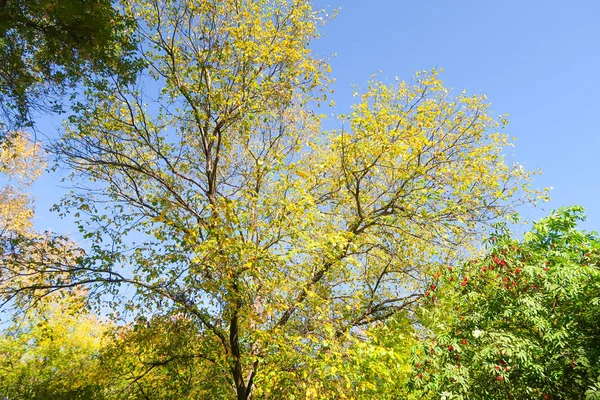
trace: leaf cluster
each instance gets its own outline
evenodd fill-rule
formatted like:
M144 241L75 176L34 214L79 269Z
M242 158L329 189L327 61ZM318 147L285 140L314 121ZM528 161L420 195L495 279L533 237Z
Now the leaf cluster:
M32 125L32 111L61 111L62 97L77 83L89 78L93 74L118 74L123 80L135 74L136 64L131 57L135 45L130 35L133 21L115 8L113 2L106 0L78 1L36 0L32 1L14 0L1 0L0 5L0 110L4 127Z

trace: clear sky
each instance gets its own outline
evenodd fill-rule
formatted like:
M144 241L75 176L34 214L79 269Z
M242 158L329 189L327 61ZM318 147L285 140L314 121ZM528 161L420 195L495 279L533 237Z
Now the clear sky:
M337 80L334 87L338 112L347 112L352 101L351 84L364 85L371 75L381 70L380 78L409 80L415 71L440 67L445 70L441 76L446 86L459 92L464 89L473 94L487 94L495 114L509 114L509 124L505 133L517 138L514 155L528 169L541 169L544 174L533 182L538 187L553 187L550 202L542 204L535 209L522 209L523 217L538 218L554 208L575 204L585 206L589 221L581 226L589 230L600 230L600 170L598 162L600 155L600 0L547 1L509 0L500 1L462 0L370 0L318 0L313 3L317 9L341 9L337 17L321 31L325 34L313 47L318 54L325 57L337 54L332 60L333 75Z
M600 230L600 183L598 163L600 156L600 53L598 43L600 39L600 1L514 0L497 1L397 0L319 0L314 2L316 8L333 9L341 7L338 16L323 29L324 36L312 45L316 53L323 57L335 56L331 61L335 82L337 112L347 112L352 102L351 84L364 85L371 75L381 70L380 78L392 80L395 76L408 81L416 71L440 66L445 71L441 76L447 86L459 92L464 89L473 94L486 93L496 114L509 114L510 123L505 133L516 137L515 158L529 169L541 169L544 174L533 183L538 187L552 186L551 201L540 206L521 210L524 217L531 219L541 217L554 208L575 204L583 205L588 213L588 222L582 226L589 230ZM39 229L55 228L55 218L46 211L63 191L55 188L59 181L55 175L43 178L36 190L38 201L36 225Z

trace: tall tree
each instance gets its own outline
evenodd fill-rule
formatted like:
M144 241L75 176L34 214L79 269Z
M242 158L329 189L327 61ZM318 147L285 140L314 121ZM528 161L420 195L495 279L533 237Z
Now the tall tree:
M312 111L325 97L328 65L313 56L308 46L323 18L306 0L220 1L152 0L128 3L128 12L136 16L148 73L134 86L115 80L88 92L87 100L78 106L63 139L54 149L62 161L73 169L76 189L57 209L74 213L91 248L71 266L48 263L28 264L27 275L36 277L35 296L66 286L85 285L95 294L118 293L120 285L132 285L136 294L122 299L126 309L137 314L185 314L206 343L202 360L231 384L235 398L313 396L326 391L333 397L346 397L347 385L335 369L322 367L343 360L359 330L409 308L422 294L427 271L468 251L488 223L528 199L527 174L520 166L506 164L501 151L509 140L497 131L504 121L491 118L484 96L450 95L434 72L418 74L414 82L370 83L349 115L342 117L346 128L323 132L320 117ZM9 297L28 288L7 289L3 293ZM19 277L19 268L13 268L4 277Z
M1 122L5 128L32 124L31 111L61 110L61 99L74 84L93 74L117 73L122 78L130 77L136 68L129 56L135 45L128 31L132 23L117 10L109 0L0 0L0 112Z

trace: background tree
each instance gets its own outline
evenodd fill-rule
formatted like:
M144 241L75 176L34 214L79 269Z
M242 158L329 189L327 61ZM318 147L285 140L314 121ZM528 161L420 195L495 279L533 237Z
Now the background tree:
M38 284L44 285L44 277L35 274L40 265L52 264L56 267L60 265L64 270L71 267L75 259L82 254L80 249L66 237L54 235L48 232L40 233L33 229L33 218L34 214L33 199L27 190L41 174L46 164L46 154L38 142L34 142L28 134L22 131L10 132L0 146L0 172L5 176L5 183L0 189L0 263L2 270L0 277L0 290L11 295L5 297L2 305L10 304L21 311L25 310L39 299L60 289L45 292L39 297L34 286ZM61 284L65 284L67 276L64 272L60 278Z
M33 142L25 132L20 131L9 134L4 142L0 144L0 172L4 175L6 183L0 188L0 236L4 237L17 234L31 234L33 213L31 196L26 191L41 173L45 165L44 154L40 145Z
M372 399L391 400L399 398L409 400L414 398L408 389L410 380L412 376L412 369L410 349L418 343L414 320L408 313L398 313L383 323L379 323L367 329L356 332L356 340L344 353L341 358L332 363L322 365L321 368L335 369L331 372L330 382L334 383L343 388L342 392L352 399ZM335 392L329 391L320 391L321 398L335 398Z
M104 399L104 388L98 374L100 349L103 345L103 336L109 326L85 309L85 296L81 293L64 292L45 299L24 318L16 316L10 326L3 330L0 340L0 395L10 399L54 399L59 400L84 399Z
M524 234L523 240L514 239L502 228L492 237L487 255L467 263L464 268L441 272L437 276L438 293L429 292L427 329L431 336L416 354L414 384L430 398L547 399L599 399L600 315L597 305L600 301L600 241L597 234L576 230L576 223L584 218L581 207L572 207L558 211L534 224L533 230ZM432 299L435 294L440 301Z
M111 340L103 349L100 356L107 398L114 399L196 399L200 398L225 399L232 397L231 386L223 371L219 371L215 360L206 360L206 354L215 354L214 348L220 345L198 331L192 320L184 314L176 314L169 317L139 318L133 323L114 328L110 335Z
M135 65L128 56L133 48L129 30L132 21L122 15L109 0L74 1L68 0L0 0L0 114L4 128L32 124L31 112L35 110L42 111L59 111L62 98L70 87L93 74L118 74L122 79L131 76L135 70Z
M34 292L30 292L33 303L25 301L27 296L20 296L20 291L23 287L32 288L37 283L29 273L36 270L30 266L50 262L67 264L68 256L76 254L67 249L77 249L74 245L65 239L52 238L49 234L39 234L33 229L34 199L26 191L40 175L46 163L46 156L40 144L35 142L23 131L9 133L0 146L0 171L4 176L5 185L0 188L0 235L2 272L0 283L1 289L12 288L14 296L4 299L21 312L10 314L8 320L3 320L0 336L0 396L12 399L103 399L105 387L102 376L98 373L100 350L104 344L104 334L108 332L109 324L90 313L85 294L77 290L46 291L43 296L36 296Z
M484 96L449 95L435 72L418 74L414 82L370 83L340 130L323 131L312 109L324 97L328 66L312 55L307 43L316 36L321 17L305 0L235 1L170 1L130 2L127 11L138 18L137 33L147 69L144 78L134 86L115 79L86 93L87 99L77 106L63 138L53 150L74 171L73 180L78 187L57 209L75 215L90 250L65 258L77 262L73 265L57 262L57 257L21 266L18 259L5 265L4 279L19 281L24 270L36 284L4 288L5 298L29 291L32 297L75 285L88 286L91 295L118 294L122 285L133 286L135 294L109 302L137 315L163 317L182 312L207 345L199 361L230 384L236 397L317 397L321 390L331 390L337 397L352 396L347 385L328 384L338 373L324 366L342 362L362 329L411 308L422 294L429 270L470 250L488 223L527 200L528 172L506 163L501 152L509 140L497 131L504 122L491 117ZM277 373L290 379L268 380Z

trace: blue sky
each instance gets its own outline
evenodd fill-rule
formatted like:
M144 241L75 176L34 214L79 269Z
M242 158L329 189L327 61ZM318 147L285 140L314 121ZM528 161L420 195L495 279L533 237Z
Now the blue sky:
M334 99L339 113L347 112L352 102L352 84L364 85L371 75L381 70L378 78L392 80L395 76L408 81L416 71L440 66L445 71L441 76L447 86L459 92L464 89L473 94L486 93L496 114L509 114L510 124L505 132L517 138L514 157L529 169L541 169L544 173L533 182L536 187L552 187L551 202L520 210L525 218L537 219L554 208L575 204L584 205L588 214L588 222L582 225L589 230L600 230L600 182L597 165L600 151L600 55L598 43L600 36L600 1L505 1L499 2L467 1L319 0L314 2L315 8L333 9L341 7L338 16L323 29L324 36L312 45L315 52L322 57L331 57L332 75L336 78ZM40 229L56 228L56 218L46 211L65 192L55 188L60 182L56 175L44 177L35 190L38 200L36 226Z
M312 46L315 52L324 57L336 55L331 61L335 82L337 112L347 112L352 102L351 84L364 85L371 75L381 70L380 78L392 80L395 76L408 81L415 71L440 67L445 70L441 76L446 86L459 92L464 89L473 94L486 93L496 114L509 114L509 124L505 132L516 137L515 158L529 169L541 169L544 174L533 182L538 187L552 187L550 203L541 204L535 209L521 209L523 216L530 219L541 217L554 208L575 204L585 206L589 220L582 226L589 230L600 230L600 180L598 162L600 153L600 2L591 0L581 1L461 1L424 0L418 1L379 0L320 0L314 2L315 8L329 10L341 7L338 16L323 29L324 36Z

